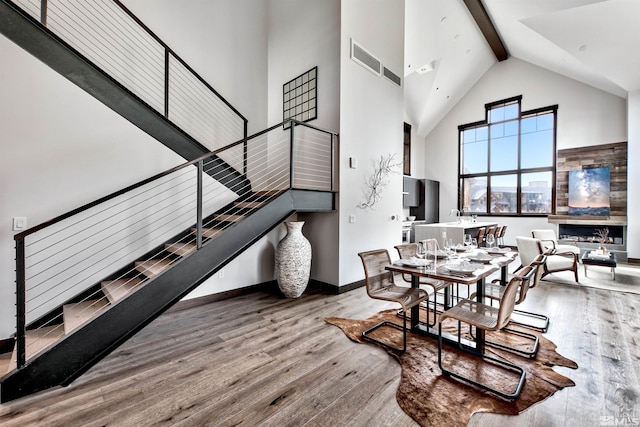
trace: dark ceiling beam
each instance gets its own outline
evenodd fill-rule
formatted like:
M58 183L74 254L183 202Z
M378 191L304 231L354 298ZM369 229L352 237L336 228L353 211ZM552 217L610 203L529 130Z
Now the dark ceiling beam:
M499 62L508 59L509 55L507 50L497 31L483 5L481 0L463 0L466 6L471 14L495 55Z

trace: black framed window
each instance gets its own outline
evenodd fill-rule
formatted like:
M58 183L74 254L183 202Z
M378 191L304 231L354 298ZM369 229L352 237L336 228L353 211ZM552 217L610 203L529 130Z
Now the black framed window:
M292 119L302 122L310 121L317 118L317 66L304 73L288 82L283 85L283 120ZM283 127L288 128L290 124L288 121Z
M481 215L547 215L555 213L555 165L557 105L526 111L521 110L522 96L485 104L485 120L459 126L459 182L460 208L469 213Z

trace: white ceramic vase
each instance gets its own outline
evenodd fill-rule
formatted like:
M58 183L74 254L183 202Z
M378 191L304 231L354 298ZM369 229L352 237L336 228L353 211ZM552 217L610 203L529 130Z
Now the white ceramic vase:
M312 251L310 243L302 233L303 221L295 222L284 222L287 229L287 235L278 243L275 258L275 273L277 282L280 289L285 296L289 298L298 298L304 291L309 281L311 265Z

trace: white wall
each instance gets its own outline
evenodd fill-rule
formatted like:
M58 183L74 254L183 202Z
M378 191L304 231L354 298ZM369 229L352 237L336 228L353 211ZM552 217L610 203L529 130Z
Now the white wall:
M389 249L391 254L395 252L392 246L401 240L401 222L391 220L391 215L402 213L402 167L397 168L398 173L389 177L389 185L383 190L383 198L374 210L365 210L355 207L364 200L364 182L371 173L380 156L395 153L398 161L402 162L403 134L403 90L382 77L377 76L350 59L350 39L354 39L362 47L381 60L383 64L398 75L403 75L404 11L404 2L400 0L387 1L351 0L343 1L341 6L342 32L341 36L340 127L340 186L339 203L340 251L339 255L340 285L351 283L365 278L357 253L362 251L380 248ZM349 169L349 157L355 157L359 163L357 169ZM356 223L349 223L349 215L355 215Z
M640 210L640 176L640 169L637 165L640 158L640 119L640 90L628 94L628 141L627 192L628 196L627 213L628 222L627 237L627 249L629 258L640 259L640 215L637 214Z
M314 67L318 67L317 118L308 124L337 133L340 125L339 107L340 91L340 0L297 0L294 8L291 0L270 0L268 16L269 29L268 42L269 49L268 60L268 119L270 126L281 122L283 117L283 84ZM338 214L334 213L298 214L298 219L304 221L303 233L309 240L312 246L312 265L311 278L338 286L338 251L334 250L338 245Z
M526 110L558 104L557 149L563 149L625 141L627 137L627 116L625 99L618 97L512 57L493 66L425 139L425 157L426 177L440 181L440 218L444 221L448 217L450 210L457 207L458 125L484 120L484 104L519 95L523 96L521 109ZM544 218L514 218L498 218L499 222L509 225L504 243L514 245L516 235L530 235L530 230L536 228L556 228Z

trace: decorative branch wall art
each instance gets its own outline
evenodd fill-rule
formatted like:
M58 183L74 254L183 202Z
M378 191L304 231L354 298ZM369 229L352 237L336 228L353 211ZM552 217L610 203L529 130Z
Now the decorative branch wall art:
M374 165L374 172L365 180L364 201L357 205L358 208L365 209L369 209L373 210L375 205L381 200L383 189L390 183L388 178L391 174L398 173L396 169L402 166L402 161L397 161L395 157L396 153L390 153L386 155L381 155L380 159Z

